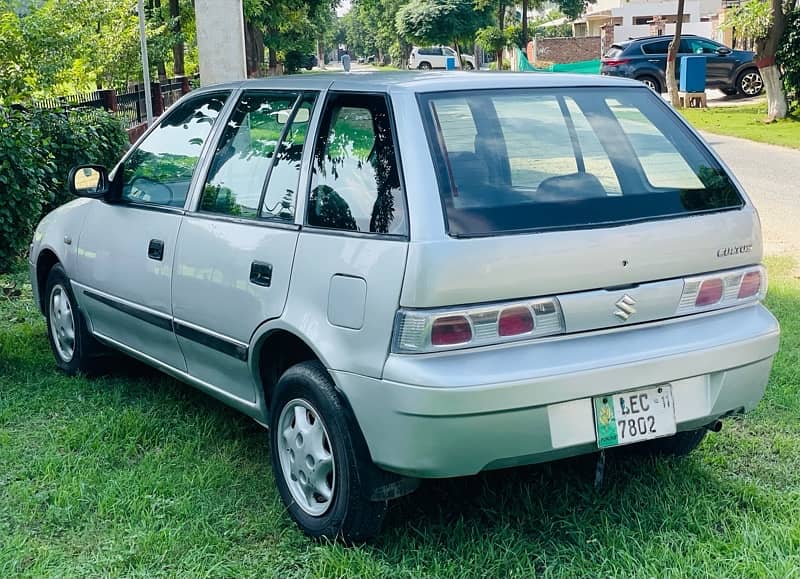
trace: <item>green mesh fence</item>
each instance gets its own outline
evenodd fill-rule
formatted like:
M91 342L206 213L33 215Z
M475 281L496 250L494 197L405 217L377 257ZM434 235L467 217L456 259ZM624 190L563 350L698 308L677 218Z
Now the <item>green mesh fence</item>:
M530 63L525 55L520 49L515 47L515 52L519 71L528 72L559 72L579 74L599 74L601 65L600 59L589 60L563 64L554 64L545 68L539 68L534 66Z

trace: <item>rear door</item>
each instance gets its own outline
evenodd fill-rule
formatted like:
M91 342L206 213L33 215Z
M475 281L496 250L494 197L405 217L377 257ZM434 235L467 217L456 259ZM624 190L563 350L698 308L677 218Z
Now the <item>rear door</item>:
M173 305L176 332L191 375L224 391L227 395L247 403L255 403L255 385L247 364L249 356L248 345L256 328L265 321L280 316L286 302L299 228L294 222L298 183L309 124L317 96L315 92L283 91L245 91L239 99L216 146L214 155L203 177L203 185L191 211L186 214L179 236L173 284Z
M228 91L201 95L187 100L171 111L127 157L117 170L122 181L121 199L114 203L95 202L87 217L78 244L78 299L89 316L94 332L177 369L185 370L186 365L172 329L172 271L179 228L196 166L205 148L215 122L228 96Z

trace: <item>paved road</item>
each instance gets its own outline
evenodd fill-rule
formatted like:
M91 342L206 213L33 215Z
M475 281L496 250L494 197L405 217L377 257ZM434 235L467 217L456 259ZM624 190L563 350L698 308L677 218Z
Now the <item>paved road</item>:
M800 257L800 151L726 136L704 133L704 137L716 150L733 171L753 201L760 214L765 244L765 253L770 254L785 254L790 253Z

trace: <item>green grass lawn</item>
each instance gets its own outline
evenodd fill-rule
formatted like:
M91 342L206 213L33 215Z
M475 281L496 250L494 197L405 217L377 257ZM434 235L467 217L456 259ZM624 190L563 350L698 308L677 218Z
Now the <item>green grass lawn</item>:
M267 435L257 424L192 389L135 363L123 364L110 376L92 380L66 377L56 372L41 320L22 276L0 277L0 337L0 576L311 576L474 577L479 576L800 577L800 283L790 260L771 261L768 305L783 323L782 346L765 400L749 417L726 421L722 433L709 436L694 455L684 460L610 458L604 490L593 488L594 462L590 457L454 480L425 483L418 492L392 504L383 534L375 545L351 548L307 541L284 513L268 467ZM7 286L13 282L22 290L18 297Z
M765 101L761 104L703 109L684 109L680 111L688 121L698 129L710 132L749 139L756 141L800 149L800 117L795 116L769 124L763 122L767 114L767 105Z

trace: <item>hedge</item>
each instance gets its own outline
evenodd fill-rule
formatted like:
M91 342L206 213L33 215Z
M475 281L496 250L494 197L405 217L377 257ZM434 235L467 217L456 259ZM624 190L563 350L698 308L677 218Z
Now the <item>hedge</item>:
M48 212L71 199L66 182L69 171L75 164L94 163L113 167L128 145L127 134L120 122L105 111L69 111L28 110L0 107L0 272L8 271L19 261L29 243L36 224Z

